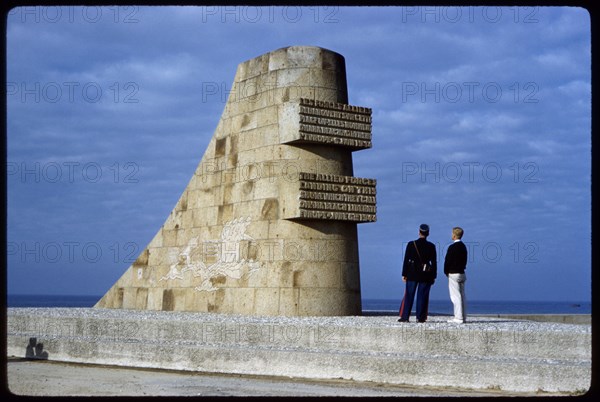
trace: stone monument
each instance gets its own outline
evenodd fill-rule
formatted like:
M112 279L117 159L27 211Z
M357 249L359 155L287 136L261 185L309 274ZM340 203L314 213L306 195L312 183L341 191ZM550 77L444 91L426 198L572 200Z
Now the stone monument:
M166 221L142 253L95 306L101 308L192 311L277 316L310 316L361 315L361 308L357 223L376 221L376 180L353 177L352 152L371 147L371 108L348 105L344 57L338 54L318 47L294 46L273 51L239 65L229 97L215 132L193 176Z

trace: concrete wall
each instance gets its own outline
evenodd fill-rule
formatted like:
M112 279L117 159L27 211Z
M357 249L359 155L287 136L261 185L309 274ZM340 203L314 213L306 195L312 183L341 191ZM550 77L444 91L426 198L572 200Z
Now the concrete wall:
M400 324L390 317L254 317L236 315L92 309L8 309L8 355L25 357L32 338L34 346L40 344L48 359L65 361L210 372L329 379L341 378L380 383L420 385L515 391L582 392L590 388L591 377L591 328L586 326L473 317L470 325L447 324L444 317L434 317L426 324Z

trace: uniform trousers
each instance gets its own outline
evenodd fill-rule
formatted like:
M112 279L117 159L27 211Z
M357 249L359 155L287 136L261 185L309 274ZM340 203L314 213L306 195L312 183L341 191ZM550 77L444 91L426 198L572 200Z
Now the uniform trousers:
M430 289L432 284L429 282L406 281L406 287L404 296L401 304L399 313L401 321L402 320L408 321L409 319L416 293L417 298L416 311L416 317L419 322L423 322L427 320L428 313L429 297Z
M466 322L466 308L465 289L466 275L463 273L452 273L448 274L450 298L453 304L454 310L454 319Z

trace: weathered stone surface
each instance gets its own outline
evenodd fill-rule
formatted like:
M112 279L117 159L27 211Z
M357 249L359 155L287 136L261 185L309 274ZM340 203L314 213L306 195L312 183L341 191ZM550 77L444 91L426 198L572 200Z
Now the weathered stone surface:
M357 315L361 313L357 230L356 223L376 221L376 180L353 178L352 151L371 148L371 108L348 105L344 57L331 51L315 47L287 47L239 64L229 98L213 136L193 176L162 227L132 265L98 303L96 307L123 309L232 313L250 315Z
M341 378L379 383L528 392L552 392L583 393L591 386L592 329L590 325L576 325L473 316L466 325L447 324L447 316L431 316L427 323L397 323L396 317L259 317L246 315L251 303L265 311L277 307L280 315L296 315L306 309L326 308L324 301L335 302L336 293L328 294L326 289L264 288L237 288L239 303L227 305L233 315L187 312L141 311L69 308L8 308L7 313L7 356L25 357L32 342L38 344L48 360L236 374L288 376L296 378L335 379ZM220 289L212 293L187 293L192 296L207 297L202 303L214 306L218 298L228 299L229 295ZM315 305L303 304L305 298L320 302Z

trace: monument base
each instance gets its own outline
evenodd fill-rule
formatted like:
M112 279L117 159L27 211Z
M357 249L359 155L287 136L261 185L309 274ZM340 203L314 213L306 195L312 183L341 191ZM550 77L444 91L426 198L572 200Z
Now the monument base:
M447 317L432 317L428 323L397 323L395 317L267 317L198 313L68 308L9 308L7 315L7 356L38 358L59 361L250 375L284 376L309 379L346 379L379 383L478 389L493 389L518 392L552 392L581 393L589 389L591 380L591 326L534 322L473 316L470 323L459 325L446 323Z

